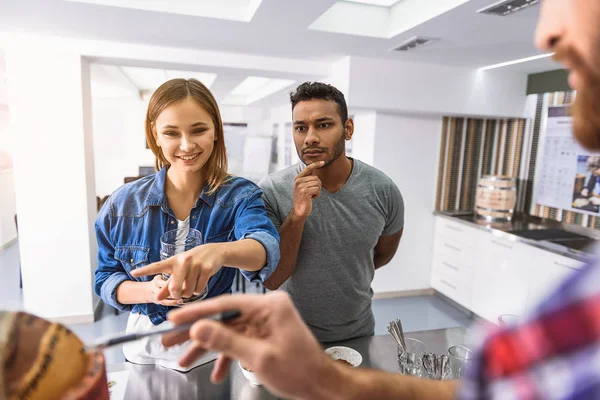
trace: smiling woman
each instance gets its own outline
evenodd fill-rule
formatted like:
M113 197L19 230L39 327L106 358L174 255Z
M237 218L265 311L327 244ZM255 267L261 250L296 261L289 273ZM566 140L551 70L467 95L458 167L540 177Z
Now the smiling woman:
M164 84L156 90L148 107L145 124L146 128L146 139L156 158L156 165L157 171L164 166L169 166L178 159L173 157L174 153L165 156L164 151L177 151L177 157L186 156L186 149L194 149L193 144L204 145L204 158L194 165L203 167L205 162L208 181L212 189L218 187L223 181L227 173L227 162L222 120L216 101L208 89L197 80L174 79ZM178 150L173 150L179 143L185 146ZM168 122L174 120L178 121L179 127ZM195 138L191 143L186 140ZM172 107L173 103L177 103L177 107ZM214 155L208 159L214 149Z
M210 91L196 79L173 79L160 86L150 100L146 117L146 139L155 156L158 172L123 186L113 193L100 211L96 224L98 247L98 268L95 275L95 290L105 302L122 311L131 311L126 329L129 333L146 331L164 322L168 311L192 299L205 298L197 295L206 292L208 298L231 292L231 285L238 269L250 281L265 281L271 274L279 261L279 235L266 213L260 189L252 182L228 174L223 127L218 106ZM189 345L164 349L158 338L154 337L124 346L125 357L132 363L155 364L182 370L177 361ZM196 247L161 261L161 236L165 233L177 229L175 247L185 248L178 241L186 242L192 232L200 231L203 242ZM185 369L199 365L214 358L210 354Z

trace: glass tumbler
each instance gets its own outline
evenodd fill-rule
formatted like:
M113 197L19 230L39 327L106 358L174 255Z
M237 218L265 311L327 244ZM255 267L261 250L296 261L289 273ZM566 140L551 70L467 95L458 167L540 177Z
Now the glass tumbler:
M161 245L160 255L161 261L171 257L189 250L202 244L202 235L200 231L192 228L182 228L170 230L163 234L160 239ZM208 293L207 287L203 291L201 294L182 299L183 304L185 304L203 299L205 298ZM169 279L170 274L162 273L162 277L165 281Z
M473 356L472 352L469 348L462 346L453 346L448 349L449 361L451 370L452 378L455 379L459 379L461 375L461 370L464 371L466 366L471 360Z
M407 375L418 376L422 376L422 371L423 367L422 362L422 358L426 350L425 344L417 339L411 338L405 338L406 346L406 350L398 346L398 361L401 373Z

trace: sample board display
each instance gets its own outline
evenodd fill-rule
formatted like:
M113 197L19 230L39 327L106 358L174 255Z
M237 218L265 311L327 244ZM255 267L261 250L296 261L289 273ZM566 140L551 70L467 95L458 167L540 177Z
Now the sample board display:
M538 171L535 186L535 204L566 210L596 215L600 214L600 154L591 152L585 149L576 142L572 134L572 119L569 115L569 108L565 106L559 107L549 107L545 133L538 157L537 164Z

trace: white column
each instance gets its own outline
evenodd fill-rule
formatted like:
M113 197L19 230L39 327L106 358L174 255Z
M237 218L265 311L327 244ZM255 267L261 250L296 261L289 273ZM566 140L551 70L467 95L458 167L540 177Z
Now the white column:
M92 287L92 273L96 265L96 245L93 227L96 211L91 120L91 107L89 65L80 55L39 45L34 42L14 41L6 50L8 97L11 115L10 124L15 143L14 156L17 213L19 222L19 238L23 283L24 306L27 311L46 318L72 323L93 321L94 298Z
M375 293L390 293L426 289L430 287L431 263L433 250L434 218L432 211L435 206L436 191L442 130L442 116L414 115L396 115L377 113L377 139L375 145L374 166L388 175L398 187L403 196L405 208L405 230L396 254L389 264L377 270L372 286Z

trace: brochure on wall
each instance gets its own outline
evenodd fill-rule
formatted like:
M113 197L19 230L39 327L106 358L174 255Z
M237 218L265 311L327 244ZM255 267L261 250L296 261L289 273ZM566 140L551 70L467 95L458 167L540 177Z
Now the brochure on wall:
M596 215L600 213L600 154L590 152L578 144L572 136L572 119L569 115L569 109L565 106L559 107L549 107L545 134L541 148L542 152L538 157L537 169L539 168L536 184L536 203L542 205L560 209Z

